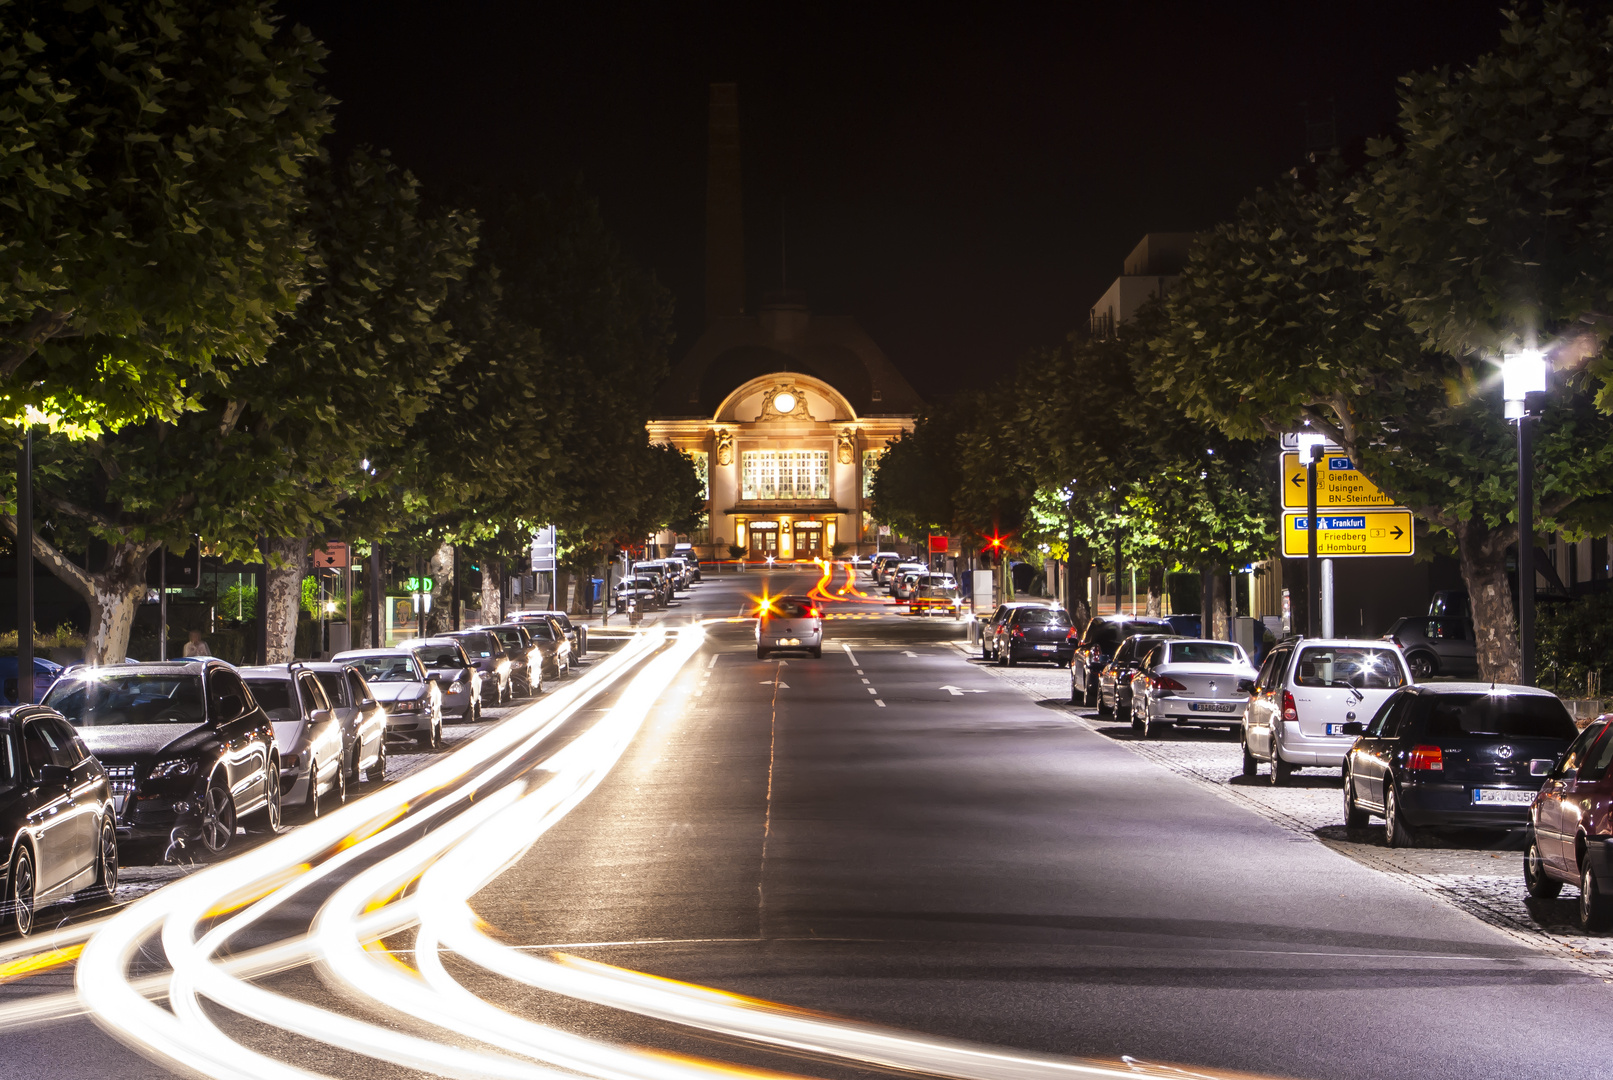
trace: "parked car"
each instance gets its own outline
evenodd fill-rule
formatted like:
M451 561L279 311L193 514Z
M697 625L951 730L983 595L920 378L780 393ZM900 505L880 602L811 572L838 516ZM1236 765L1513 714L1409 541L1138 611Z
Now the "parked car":
M899 600L904 599L904 590L910 575L929 572L929 568L925 563L911 561L899 563L887 573L887 593Z
M484 695L491 692L495 699L495 705L501 705L512 698L512 663L507 657L502 641L485 631L472 629L448 632L441 636L456 639L479 674Z
M344 743L340 723L315 674L279 666L239 668L242 679L273 724L280 763L280 782L284 805L299 807L311 818L318 818L330 805L345 803L347 774Z
M1524 881L1529 894L1538 899L1555 899L1564 883L1579 886L1578 918L1583 930L1606 929L1613 921L1613 772L1613 724L1605 714L1586 727L1549 771L1530 808L1530 835L1524 861Z
M1140 634L1168 635L1176 633L1171 624L1163 618L1116 614L1095 616L1089 622L1077 643L1073 644L1070 656L1070 703L1092 707L1097 705L1099 675L1126 638Z
M1469 594L1466 590L1441 590L1433 593L1427 614L1435 616L1446 616L1471 618L1471 606Z
M542 653L525 627L517 622L507 622L503 624L475 627L497 636L504 647L506 658L510 661L512 690L515 695L525 697L541 693L543 689L543 665Z
M1060 667L1066 661L1074 647L1069 638L1072 628L1068 615L1063 609L1044 605L1016 607L995 629L994 655L999 666L1013 666L1026 661L1045 661Z
M1254 683L1246 688L1250 695L1242 727L1244 777L1257 776L1259 763L1270 762L1271 784L1284 784L1296 767L1342 768L1356 737L1346 733L1346 725L1371 719L1392 692L1413 682L1400 650L1379 639L1296 639L1278 644L1267 656Z
M521 624L538 650L541 658L539 666L542 676L558 679L574 666L570 643L563 631L553 619L534 619Z
M779 650L804 650L817 659L821 657L823 624L821 612L809 597L787 595L765 599L758 608L756 628L757 657L762 660Z
M1408 686L1389 696L1366 723L1353 722L1343 725L1354 741L1344 768L1345 824L1362 828L1373 813L1384 817L1389 846L1411 844L1416 829L1450 826L1512 828L1529 824L1536 797L1578 733L1570 714L1553 694L1533 687L1471 682ZM1561 868L1558 840L1562 827L1555 804L1540 812L1547 830L1536 833L1554 867Z
M107 773L69 723L55 710L33 704L0 710L0 825L7 840L3 895L15 929L24 936L32 931L39 907L87 890L103 900L115 894L120 866L116 827L117 807Z
M1014 610L1023 607L1047 607L1044 602L1011 601L999 605L992 615L982 621L980 628L980 640L983 660L991 661L996 659L996 630L1009 616Z
M378 782L384 779L386 768L386 736L388 720L386 711L377 700L359 668L328 661L314 662L305 661L292 664L293 669L311 671L318 680L341 726L350 786L359 782L361 773L368 782Z
M0 657L0 707L19 704L18 695L18 659L14 656ZM39 701L63 670L63 666L47 659L36 656L33 661L34 681L32 701Z
M412 737L424 748L434 748L441 745L442 713L442 689L439 683L430 679L413 651L399 648L345 651L332 656L333 662L356 668L363 676L375 699L386 709L388 734L398 733Z
M525 611L518 613L509 621L518 622L530 619L550 619L559 624L571 645L573 657L573 662L587 652L587 626L580 623L574 623L565 612L553 610Z
M1439 675L1471 675L1477 673L1476 646L1471 618L1450 616L1415 616L1398 619L1385 635L1385 639L1393 641L1401 650L1414 679L1420 681Z
M1202 637L1201 618L1199 614L1189 613L1167 615L1162 617L1172 626L1175 634L1185 637L1198 638Z
M702 580L701 566L699 557L691 544L677 544L674 548L674 556L683 558L690 566L691 580L698 583Z
M399 642L397 647L412 651L417 657L429 680L436 681L442 689L441 708L445 718L452 715L463 721L473 722L481 720L482 694L481 673L475 667L458 641L449 637L410 638Z
M1145 634L1128 637L1119 645L1110 661L1099 673L1097 709L1100 715L1131 716L1132 696L1131 682L1152 650L1162 642L1171 639L1171 635Z
M629 598L636 600L641 610L661 605L662 594L657 580L647 575L624 578L613 587L616 611L625 612Z
M196 842L210 855L222 854L233 844L239 819L252 818L250 827L276 833L281 823L280 762L273 725L233 667L214 658L202 661L145 663L80 668L65 673L52 687L44 702L71 723L110 778L119 837Z
M1235 643L1206 639L1167 639L1144 655L1138 673L1131 683L1130 715L1134 732L1146 738L1161 724L1233 728L1242 727L1256 670L1244 649Z
M905 557L893 552L877 553L873 558L871 565L871 575L879 586L887 585L889 573L898 565L905 561Z

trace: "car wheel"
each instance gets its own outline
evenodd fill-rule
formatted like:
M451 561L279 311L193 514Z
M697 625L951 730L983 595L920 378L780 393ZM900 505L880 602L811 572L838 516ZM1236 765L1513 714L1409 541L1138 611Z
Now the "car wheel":
M1419 652L1407 657L1408 667L1415 681L1423 681L1438 674L1437 659L1428 653Z
M1084 695L1080 693L1076 690L1073 678L1072 677L1070 687L1069 704L1078 706L1084 704Z
M317 760L310 761L308 776L308 791L305 798L304 811L308 819L318 819L324 811L323 798L319 790L319 766Z
M96 880L92 890L92 895L99 899L110 900L115 898L119 872L119 852L115 830L111 820L103 820L96 852Z
M1411 847L1415 840L1415 835L1404 817L1403 811L1399 804L1398 795L1391 778L1385 777L1385 842L1391 847Z
M10 895L13 921L19 935L25 936L33 930L37 881L32 855L28 848L22 846L13 860L10 876L11 884Z
M758 645L756 651L757 658L764 660L768 658L769 652L768 650Z
M350 787L360 782L361 768L360 763L361 757L362 739L355 739L354 746L346 767L347 783Z
M250 831L273 835L280 832L283 813L283 794L280 784L279 762L277 758L271 758L265 774L266 795L263 816L257 819L256 823L248 827Z
M821 644L812 649L811 652L812 657L816 659L821 659L822 655L822 648Z
M1131 718L1131 729L1134 734L1143 737L1147 727L1146 720L1134 708Z
M1098 696L1097 713L1101 716L1112 716L1115 710L1110 706L1106 704L1100 688Z
M1250 750L1245 736L1242 741L1242 776L1247 779L1255 778L1258 774L1259 763Z
M337 769L334 789L335 803L338 807L345 804L348 789L347 776L345 769Z
M215 776L209 784L203 795L199 809L199 839L208 853L215 856L223 854L232 843L235 835L236 817L233 799L221 780ZM277 797L272 804L277 808L279 803ZM265 775L278 775L274 772Z
M982 661L989 661L992 659L990 650L982 638L981 647L981 657Z
M415 737L417 744L423 749L432 749L435 740L437 728L435 722L425 731L417 731Z
M1097 689L1089 675L1084 684L1082 704L1088 708L1094 707L1097 703Z
M1004 651L1006 658L1006 664L1010 667L1017 667L1020 661L1016 654L1012 645L1009 645Z
M1557 898L1562 888L1562 883L1548 876L1538 846L1537 840L1531 829L1528 847L1524 857L1524 881L1528 895L1534 899L1549 900Z
M1357 804L1353 788L1353 778L1350 771L1346 769L1343 776L1344 821L1347 828L1356 829L1363 828L1369 824L1369 813Z
M1280 745L1274 740L1271 748L1270 771L1269 775L1270 783L1274 786L1284 786L1290 781L1293 770L1292 764L1283 759L1280 752Z
M1598 880L1587 859L1580 878L1580 896L1577 912L1579 924L1582 930L1592 931L1605 929L1613 920L1613 900L1601 890Z

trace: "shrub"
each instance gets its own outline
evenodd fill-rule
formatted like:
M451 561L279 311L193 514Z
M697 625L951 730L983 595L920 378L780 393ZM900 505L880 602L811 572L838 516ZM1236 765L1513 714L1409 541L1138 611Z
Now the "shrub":
M1571 602L1544 604L1538 609L1536 629L1537 655L1537 683L1572 697L1586 694L1587 675L1595 672L1598 683L1605 680L1607 671L1613 668L1613 590L1584 596Z
M731 559L743 559L747 553L747 549L741 545L735 544L731 544L727 547Z

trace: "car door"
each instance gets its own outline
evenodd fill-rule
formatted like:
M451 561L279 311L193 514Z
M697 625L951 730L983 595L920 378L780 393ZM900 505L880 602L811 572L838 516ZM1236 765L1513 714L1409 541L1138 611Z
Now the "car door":
M1581 757L1576 776L1568 780L1558 805L1560 839L1564 869L1577 877L1580 868L1578 861L1578 843L1580 836L1591 832L1598 787L1613 763L1613 725L1604 725L1600 737L1588 744Z
M1606 724L1591 724L1577 737L1565 753L1563 759L1547 776L1532 811L1537 844L1543 861L1557 871L1578 877L1571 848L1572 836L1564 805L1565 798L1571 797L1572 786L1577 780L1581 766L1585 764L1591 748L1605 732Z
M232 671L216 666L210 669L208 677L208 707L210 718L222 748L222 762L228 787L235 804L237 815L249 813L262 804L265 796L264 775L267 764L265 748L258 736L261 714L254 706L254 701L241 679Z
M1401 726L1413 700L1413 695L1402 692L1391 697L1370 720L1364 736L1353 750L1350 766L1350 779L1357 802L1362 805L1380 809L1384 806L1385 779L1388 773Z
M87 747L70 724L57 716L47 720L71 763L72 779L70 786L74 824L73 836L77 851L71 876L94 868L99 840L102 803L101 772Z
M1269 654L1257 679L1255 689L1246 712L1246 740L1251 751L1270 754L1272 731L1276 716L1280 710L1280 691L1292 651L1291 646L1279 646Z
M358 713L356 721L356 729L361 760L369 760L376 750L380 741L384 736L384 723L381 718L381 711L361 673L356 668L349 668L345 675L348 685L348 695Z
M23 750L35 796L27 821L28 828L35 838L38 892L42 894L57 888L75 872L79 854L79 843L76 836L78 824L73 813L72 783L59 780L45 780L42 773L47 765L71 769L72 758L47 716L26 720L23 727Z

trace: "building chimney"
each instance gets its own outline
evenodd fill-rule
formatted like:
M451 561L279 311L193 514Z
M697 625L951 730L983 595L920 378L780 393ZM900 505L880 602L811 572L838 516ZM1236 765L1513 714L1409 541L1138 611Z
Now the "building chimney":
M741 175L737 83L715 83L710 86L708 149L706 285L706 311L708 324L721 317L742 315L744 311L745 289Z

